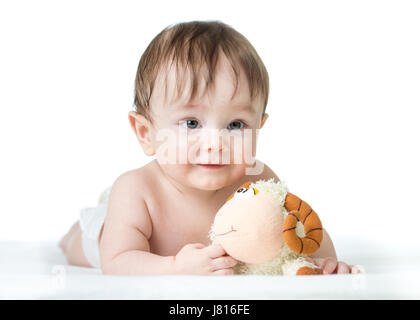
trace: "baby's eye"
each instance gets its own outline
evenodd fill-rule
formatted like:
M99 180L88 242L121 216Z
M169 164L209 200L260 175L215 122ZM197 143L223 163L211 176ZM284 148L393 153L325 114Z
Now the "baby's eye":
M230 130L239 130L243 128L244 127L244 123L242 121L238 120L232 122L228 125L227 129Z
M181 124L182 126L187 128L190 129L195 129L199 127L200 125L198 121L194 119L188 119L186 120L181 122Z

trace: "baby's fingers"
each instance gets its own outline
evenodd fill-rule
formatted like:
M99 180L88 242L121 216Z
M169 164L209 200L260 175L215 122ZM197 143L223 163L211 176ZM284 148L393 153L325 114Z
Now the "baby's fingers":
M337 266L338 263L336 259L330 258L326 258L328 259L325 259L322 269L324 274L330 274L334 272L336 270Z
M234 273L234 272L232 268L224 268L226 269L221 269L217 270L212 273L214 275L233 275Z
M231 268L237 264L239 262L233 258L229 256L224 256L214 259L212 262L213 270L225 269L226 268Z
M323 258L318 258L314 259L309 257L306 257L306 261L314 265L315 266L320 267L318 268L323 269L324 266L327 259Z
M363 267L359 265L355 266L351 266L351 273L354 274L361 274L359 273L363 274L366 273Z
M337 273L338 274L346 274L350 273L350 268L346 263L342 262L338 262Z
M213 244L201 249L204 251L205 251L208 256L213 259L216 258L220 257L226 254L225 250L223 248L220 244Z

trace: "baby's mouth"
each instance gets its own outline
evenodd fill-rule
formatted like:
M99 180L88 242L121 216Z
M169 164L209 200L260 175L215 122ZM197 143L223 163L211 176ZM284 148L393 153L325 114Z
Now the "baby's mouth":
M219 169L224 167L226 165L218 164L196 164L197 166L208 169Z
M235 232L238 231L234 229L233 225L231 225L231 230L224 233L219 234L215 234L215 236L221 236L226 235L232 232Z

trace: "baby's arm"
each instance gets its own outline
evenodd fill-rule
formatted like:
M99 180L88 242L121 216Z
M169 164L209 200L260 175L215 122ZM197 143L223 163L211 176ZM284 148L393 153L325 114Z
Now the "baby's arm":
M323 238L319 249L313 254L310 257L314 259L317 258L325 258L329 257L332 258L337 259L337 257L335 249L332 241L329 235L325 229L323 231Z
M147 186L139 187L139 178L135 173L129 172L119 177L112 187L108 204L108 210L100 245L102 273L106 274L121 275L147 275L170 274L233 274L232 267L238 262L229 256L225 256L225 251L219 246L214 245L207 247L201 244L189 244L183 247L176 256L160 256L150 252L149 240L152 234L152 224L142 192Z
M150 253L149 239L152 232L152 226L150 217L144 199L140 193L133 173L128 172L117 179L113 185L110 194L107 214L100 245L101 266L104 274L122 274L126 275L139 274L156 274L171 273L173 266L173 256L163 257Z

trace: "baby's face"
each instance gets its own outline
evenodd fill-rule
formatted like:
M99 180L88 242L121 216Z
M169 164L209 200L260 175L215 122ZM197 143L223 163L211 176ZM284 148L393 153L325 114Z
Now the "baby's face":
M199 82L198 93L195 99L188 101L190 96L190 85L186 85L184 91L179 99L171 98L176 96L176 73L173 67L168 72L167 79L167 99L165 99L165 85L162 79L158 80L151 99L151 107L152 129L151 138L156 157L163 171L173 179L186 186L204 190L216 190L234 183L244 176L246 168L254 167L256 144L256 135L263 118L263 107L260 97L251 101L249 88L243 72L240 73L237 91L234 97L235 81L233 72L227 59L222 54L216 74L214 89L210 87L206 92L204 80Z

